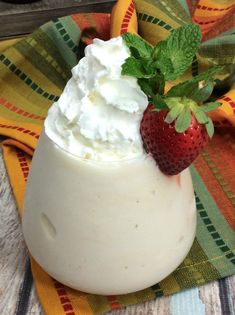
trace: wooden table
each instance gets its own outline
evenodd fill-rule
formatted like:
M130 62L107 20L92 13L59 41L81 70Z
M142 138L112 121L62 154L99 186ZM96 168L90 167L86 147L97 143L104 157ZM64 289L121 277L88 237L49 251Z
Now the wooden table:
M56 1L48 0L41 0L34 2L30 4L13 4L5 2L0 0L0 39L4 39L13 37L20 36L33 32L39 26L53 18L68 15L79 12L110 12L116 0L99 0L101 1L93 0L54 0Z
M2 157L2 153L0 150L0 315L43 315L42 309L36 295L30 270L27 251L22 234L20 221L18 216L17 209L8 178ZM198 288L194 288L174 295L169 297L160 298L146 303L107 313L107 315L230 315L235 314L235 276L214 282ZM18 5L14 5L0 1L0 39L13 38L29 33L51 18L57 16L61 16L77 12L87 12L91 11L108 12L115 1L110 1L104 0L100 1L84 0L50 1L46 0L36 2L32 4ZM10 44L12 42L0 42L0 50Z

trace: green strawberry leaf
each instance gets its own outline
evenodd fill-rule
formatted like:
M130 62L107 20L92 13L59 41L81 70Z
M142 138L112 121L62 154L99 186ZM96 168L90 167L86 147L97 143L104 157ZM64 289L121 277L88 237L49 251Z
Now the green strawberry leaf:
M188 129L190 125L191 121L191 111L189 107L184 107L183 109L177 118L175 122L175 128L178 133L182 133Z
M162 43L162 42L155 47L153 51L153 59L159 61L158 66L160 70L165 76L165 80L174 80L184 73L192 63L194 57L201 41L201 34L199 26L195 24L187 24L177 29ZM171 61L172 67L169 67Z
M201 124L205 124L208 123L209 118L206 113L198 108L198 110L194 112L195 117L197 121Z
M209 112L216 109L221 106L221 103L217 102L210 102L206 103L204 105L200 106L200 109L204 111L205 112Z
M214 126L212 121L210 117L208 117L208 121L205 125L207 132L210 138L212 138L212 137L214 133Z
M128 32L127 32L123 34L122 33L122 37L125 42L125 43L130 49L133 56L137 58L141 57L144 58L150 58L152 53L153 49L148 43L139 36L133 34Z
M169 123L169 124L173 122L180 114L182 110L182 108L179 103L179 106L175 106L171 108L167 115L165 119L165 122Z

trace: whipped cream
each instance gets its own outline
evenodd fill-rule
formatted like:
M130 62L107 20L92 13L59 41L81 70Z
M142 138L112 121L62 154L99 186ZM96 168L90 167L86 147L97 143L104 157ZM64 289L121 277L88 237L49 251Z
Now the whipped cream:
M59 100L53 104L48 113L45 123L45 132L50 139L59 146L68 152L82 158L105 161L114 161L125 159L133 158L144 153L142 142L139 130L140 126L140 121L144 111L148 104L147 96L143 93L139 86L136 78L128 76L121 75L121 67L124 62L130 55L129 49L120 36L106 41L95 39L93 43L85 48L85 56L72 70L72 77L68 82Z

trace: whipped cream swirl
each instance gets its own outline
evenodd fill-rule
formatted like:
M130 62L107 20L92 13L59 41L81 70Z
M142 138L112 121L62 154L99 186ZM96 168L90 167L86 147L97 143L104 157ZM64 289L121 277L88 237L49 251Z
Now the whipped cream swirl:
M106 41L95 39L93 43L85 48L85 56L72 70L72 75L58 101L53 104L48 113L45 123L45 132L50 139L59 146L68 152L82 158L105 161L114 161L125 159L133 158L144 153L142 142L139 130L140 126L140 121L144 111L148 104L147 96L143 93L138 84L136 78L128 76L121 75L121 67L124 62L130 55L129 49L120 36Z

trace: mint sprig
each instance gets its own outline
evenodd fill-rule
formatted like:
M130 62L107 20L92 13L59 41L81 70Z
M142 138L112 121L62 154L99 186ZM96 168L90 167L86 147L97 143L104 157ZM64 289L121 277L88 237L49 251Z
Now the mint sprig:
M192 63L194 57L198 49L199 45L201 41L201 35L200 30L198 25L192 24L188 24L175 30L166 40L159 43L154 48L152 56L156 63L157 68L164 74L166 80L174 80L184 73Z
M147 58L151 57L151 56L153 49L151 45L150 45L140 37L131 33L127 32L121 35L124 40L126 45L131 51L133 57L140 58Z
M171 81L180 77L190 66L201 42L201 33L198 25L192 24L187 24L177 29L165 40L160 42L153 47L140 37L130 33L124 33L122 36L131 53L131 57L127 58L122 66L122 75L132 76L136 77L141 88L148 97L149 102L155 104L154 111L167 110L166 122L171 123L175 120L175 127L177 132L184 132L189 126L191 122L191 113L193 113L196 119L200 124L204 124L209 136L212 137L214 130L213 123L210 117L206 113L217 108L222 104L215 102L210 102L198 107L198 105L206 102L214 89L215 81L213 77L225 68L222 66L215 66L193 78L178 84L174 86L164 95L165 82L169 80Z

